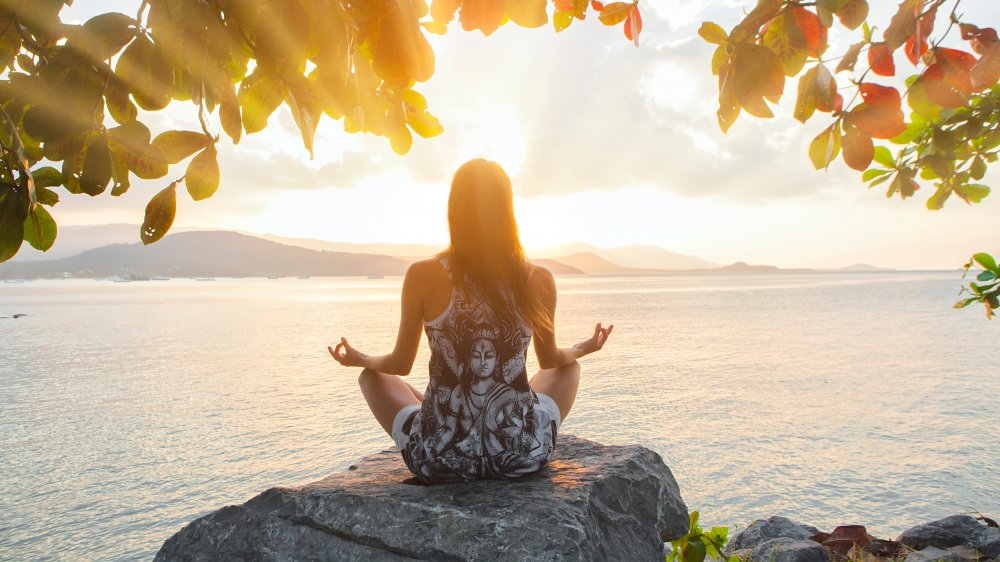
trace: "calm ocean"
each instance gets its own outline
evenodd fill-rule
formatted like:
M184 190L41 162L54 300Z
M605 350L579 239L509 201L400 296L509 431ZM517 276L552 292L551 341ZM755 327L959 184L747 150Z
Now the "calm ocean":
M590 336L597 320L617 326L604 351L584 359L580 394L562 431L606 443L640 443L659 452L674 472L689 508L701 510L703 523L744 525L759 517L780 514L824 528L847 523L865 524L873 534L893 537L906 526L949 514L973 510L1000 516L1000 319L987 322L981 308L953 311L960 274L953 272L559 277L558 339L565 346ZM362 351L381 354L391 350L398 319L399 278L156 280L127 283L69 280L0 284L0 316L27 313L20 319L0 319L0 560L150 560L163 541L192 519L228 504L240 503L270 486L303 484L344 468L358 457L392 445L368 411L356 386L357 371L336 366L324 348L344 334ZM409 381L420 388L427 384L425 348Z

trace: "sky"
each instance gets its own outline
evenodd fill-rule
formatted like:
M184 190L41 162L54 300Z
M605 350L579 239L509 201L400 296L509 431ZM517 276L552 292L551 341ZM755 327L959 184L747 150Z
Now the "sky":
M623 36L621 27L603 27L593 15L557 35L550 26L528 30L509 23L487 38L453 23L445 36L428 35L437 57L434 77L418 86L446 131L433 139L416 138L408 155L396 156L385 138L343 132L342 122L324 117L317 132L315 158L310 160L286 105L273 115L266 131L247 136L235 147L225 135L219 145L222 184L213 198L195 203L180 191L175 226L222 228L335 241L445 244L447 240L446 207L450 177L461 163L476 156L496 160L511 174L522 241L529 249L580 240L602 247L649 244L723 264L737 261L786 267L838 267L860 262L903 269L956 268L978 251L1000 251L1000 194L971 207L953 197L941 212L925 209L929 185L909 200L886 199L884 188L868 189L840 159L825 172L814 170L807 156L808 142L831 121L822 113L803 126L791 117L797 79L789 79L775 119L761 120L743 114L726 135L716 126L717 84L708 64L714 47L696 36L701 21L714 21L729 30L753 3L739 0L641 0L644 24L638 49ZM184 171L181 163L160 181L135 180L124 197L64 196L52 214L60 224L140 223L147 200ZM172 128L199 130L195 105L175 101L164 111L142 116L155 133ZM134 16L138 0L79 0L63 12L64 19L80 23L99 13L118 10ZM966 0L960 5L967 19L980 25L1000 25L1000 6L994 0ZM830 35L830 56L837 56L859 37L838 26ZM870 21L886 24L897 3L875 0ZM1000 168L993 166L982 183L998 186ZM900 54L896 60L899 73L912 74L913 68ZM222 132L213 114L209 128Z

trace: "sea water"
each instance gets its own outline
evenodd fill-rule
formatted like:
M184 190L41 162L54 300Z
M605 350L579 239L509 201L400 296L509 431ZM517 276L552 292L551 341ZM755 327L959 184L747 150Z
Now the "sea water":
M756 518L779 514L828 530L837 524L864 523L874 535L892 538L907 526L961 511L1000 516L1000 319L987 321L981 307L953 311L960 272L817 273L750 275L560 276L557 339L566 346L591 336L595 322L616 324L605 350L583 359L579 396L561 431L610 444L639 443L660 453L675 475L689 508L701 510L703 524L744 526ZM357 387L358 370L338 366L325 349L344 335L361 351L378 354L390 352L398 324L401 278L359 278L171 280L122 283L85 280L52 280L0 285L0 316L27 315L0 319L0 560L145 560L186 523L223 506L242 502L269 487L315 481L393 443L370 414ZM420 389L427 384L425 345L408 380Z

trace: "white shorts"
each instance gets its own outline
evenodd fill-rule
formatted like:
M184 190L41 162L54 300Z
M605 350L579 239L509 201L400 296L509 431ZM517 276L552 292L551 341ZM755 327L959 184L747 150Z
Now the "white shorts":
M400 451L404 448L409 435L403 428L408 419L412 418L421 408L421 404L409 404L401 408L394 418L392 426L392 438ZM534 407L543 409L547 414L548 418L555 421L557 431L561 423L561 413L557 404L551 397L544 393L536 392L539 404Z

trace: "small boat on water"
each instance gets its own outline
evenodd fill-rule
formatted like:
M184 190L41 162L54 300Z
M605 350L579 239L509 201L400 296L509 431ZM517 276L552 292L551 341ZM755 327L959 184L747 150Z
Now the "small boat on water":
M160 276L155 276L150 278L150 280L155 281L168 281L170 277Z
M382 275L368 275L367 278L370 279L382 279L385 277Z
M278 276L267 276L268 279L279 279L282 277Z
M197 280L195 281L204 282L212 282L216 281L216 279L212 277L200 277L195 279Z
M306 280L310 279L310 276L306 275L302 275L304 276L298 276L298 279L301 279Z

